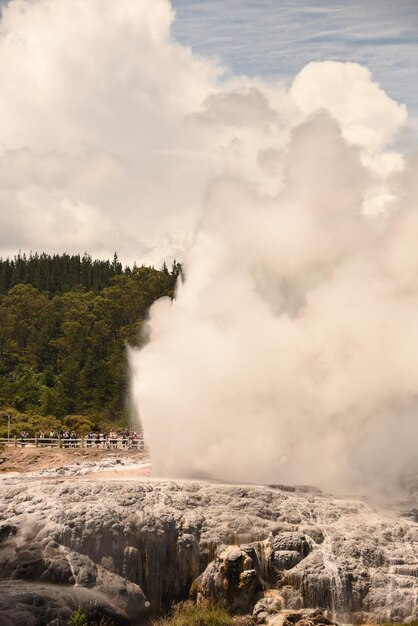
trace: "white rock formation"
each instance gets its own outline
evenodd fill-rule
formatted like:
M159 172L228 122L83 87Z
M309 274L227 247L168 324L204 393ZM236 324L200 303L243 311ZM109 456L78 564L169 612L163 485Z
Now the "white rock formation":
M251 612L260 598L274 595L274 609L322 608L331 617L341 620L398 621L418 618L418 529L415 498L383 509L364 500L338 499L314 491L272 487L153 480L129 481L121 479L94 481L77 478L6 477L0 483L0 577L8 581L17 579L35 584L60 584L60 590L86 589L116 606L124 620L141 623L148 611L156 611L186 597L223 599L235 610Z

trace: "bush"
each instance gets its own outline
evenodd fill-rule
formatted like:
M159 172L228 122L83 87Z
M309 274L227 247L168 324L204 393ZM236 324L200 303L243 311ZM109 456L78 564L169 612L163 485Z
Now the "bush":
M64 417L63 424L68 430L77 432L80 436L84 436L93 430L93 425L92 421L85 416L81 415L68 415Z
M78 609L71 615L70 616L67 622L67 626L88 626L88 624L87 619L85 615L82 611L80 607L78 607Z
M10 437L19 436L22 430L29 432L29 437L33 437L42 430L48 432L52 429L62 431L62 422L55 417L47 416L42 416L32 413L23 413L7 406L0 409L0 438L6 438L8 434L8 417L10 414Z
M194 604L190 602L184 602L174 606L169 616L158 620L153 623L153 626L233 626L233 620L230 614L223 607L210 603Z

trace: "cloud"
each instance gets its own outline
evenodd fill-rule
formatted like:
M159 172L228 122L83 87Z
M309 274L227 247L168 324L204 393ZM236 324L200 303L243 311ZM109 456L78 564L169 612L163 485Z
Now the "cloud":
M115 247L129 261L140 261L143 250L148 249L167 232L180 239L193 222L197 205L202 197L206 172L194 163L193 150L202 148L185 126L184 119L198 107L212 89L220 70L216 65L193 56L188 49L175 43L169 35L173 14L169 3L164 0L147 1L123 0L119 3L98 1L64 0L12 0L3 10L0 34L0 143L3 147L0 169L0 178L6 190L0 209L2 220L12 208L22 228L10 245L25 248L83 250L86 245L92 253L111 254ZM163 150L169 151L180 146L192 153L177 168L174 157L160 155ZM28 213L44 227L44 236L26 236ZM81 220L77 208L82 206L93 221ZM66 217L61 235L55 227L65 212ZM86 234L102 233L90 240ZM104 234L113 232L106 242ZM158 249L154 256L160 261Z
M106 211L110 196L116 201L117 189L122 190L126 184L126 174L118 161L106 153L86 153L76 156L54 152L36 153L26 148L14 150L5 150L0 157L0 206L2 210L2 231L0 241L3 253L12 255L18 250L40 250L53 253L59 250L95 250L99 253L106 254L112 239L121 235L120 231ZM127 237L125 244L133 245L132 237Z
M257 88L253 87L246 89L237 89L224 93L219 93L215 95L210 95L203 104L204 110L194 118L204 122L225 126L239 127L244 126L260 126L260 121L264 119L264 124L272 124L277 123L280 119L276 112L271 107L265 95Z
M391 100L381 88L371 80L371 73L365 68L353 63L343 64L330 61L324 63L309 63L297 76L292 85L291 94L298 106L307 114L324 107L341 123L345 138L351 143L358 145L371 152L378 151L393 138L397 130L405 123L407 116L406 107Z
M292 127L311 113L312 105L302 92L311 92L309 66L302 72L290 93L275 82L243 77L228 78L217 61L200 57L171 37L174 13L168 0L122 0L117 3L106 0L11 0L3 10L0 31L0 144L3 148L0 157L0 217L3 229L1 254L13 254L17 249L80 252L86 249L94 255L111 256L116 248L124 261L160 263L183 254L199 220L211 180L218 175L246 179L262 193L275 195L283 185L283 159L279 156L288 143ZM372 91L364 94L355 119L347 118L341 93L328 107L341 123L345 136L373 131L375 142L384 142L403 119L403 110L380 92L381 115L372 106L368 114L363 107L379 97L367 71L355 65L323 64L316 72L323 87L350 72L349 83ZM369 203L375 207L387 204L388 192L381 178L403 167L399 155L383 154L378 146L379 163L373 153L377 182ZM375 116L374 125L367 125L371 114ZM313 107L322 105L318 94Z

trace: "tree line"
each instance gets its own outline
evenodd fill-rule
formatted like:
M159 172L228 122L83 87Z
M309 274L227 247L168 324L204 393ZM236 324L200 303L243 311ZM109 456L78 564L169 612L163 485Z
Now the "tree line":
M126 346L139 347L144 340L143 329L150 307L155 300L164 296L173 298L176 282L181 270L181 264L174 262L170 271L165 264L159 269L143 266L123 269L115 254L113 262L92 260L90 256L48 255L42 254L28 257L19 255L12 260L0 260L0 381L0 419L12 414L12 435L22 428L29 430L67 425L81 425L85 431L95 426L105 429L127 424L128 416L127 400L129 380ZM6 419L1 419L0 436L5 436L7 429Z
M0 259L0 293L5 293L14 286L18 284L29 284L41 291L47 291L51 296L57 293L63 293L82 285L88 290L98 291L110 285L112 278L118 275L131 273L131 269L127 266L124 270L115 252L112 263L108 260L94 260L86 252L83 256L79 255L58 254L54 255L31 253L28 258L25 254L20 253L12 259Z

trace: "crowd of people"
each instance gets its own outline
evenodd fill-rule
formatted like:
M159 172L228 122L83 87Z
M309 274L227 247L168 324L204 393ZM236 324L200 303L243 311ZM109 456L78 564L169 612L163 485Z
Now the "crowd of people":
M120 448L125 449L131 448L138 449L143 449L144 445L143 434L125 428L122 432L112 431L105 433L99 431L91 432L84 436L80 436L76 431L65 430L61 433L55 430L46 431L41 429L35 440L38 446L55 446L59 445L64 448L81 447L89 448L116 449ZM27 444L29 436L27 431L20 432L21 445L24 446Z

